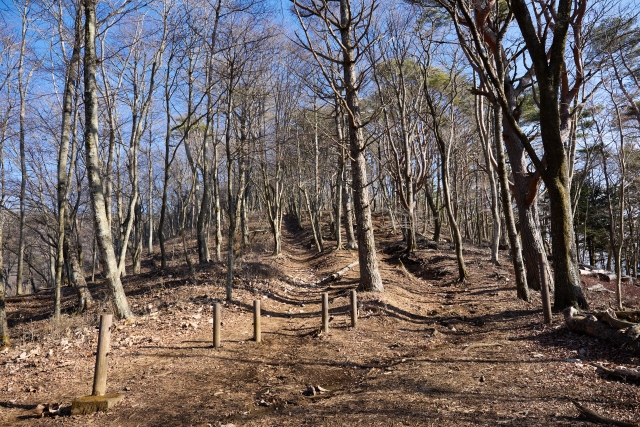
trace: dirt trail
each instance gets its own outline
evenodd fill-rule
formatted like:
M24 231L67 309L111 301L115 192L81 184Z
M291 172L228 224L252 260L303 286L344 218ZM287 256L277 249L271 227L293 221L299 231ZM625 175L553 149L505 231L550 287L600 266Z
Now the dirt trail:
M128 283L127 290L138 316L135 324L120 323L114 333L107 390L126 394L125 400L110 413L83 417L32 418L30 410L38 403L70 403L73 398L90 392L95 344L94 313L70 319L66 330L47 334L47 321L17 322L17 311L35 306L46 309L39 299L10 306L15 329L24 334L32 327L32 337L0 357L0 425L201 426L233 424L237 426L432 426L510 425L514 426L593 425L579 418L570 401L575 398L591 408L622 420L638 420L639 386L603 379L589 362L638 364L638 359L602 347L594 340L569 333L556 313L553 326L544 327L538 303L517 302L510 272L490 266L486 249L466 250L471 278L465 286L451 283L456 264L449 251L422 250L399 266L396 256L379 253L385 294L360 294L360 317L357 329L350 328L348 286L357 284L357 268L329 289L332 321L329 335L320 334L320 294L328 288L317 284L322 278L357 259L354 251L334 251L314 255L308 235L287 229L283 256L249 255L240 261L234 303L223 306L222 349L211 349L211 305L224 297L222 265L201 268L194 283L177 272L153 273ZM261 299L263 311L263 344L252 343L251 300ZM386 229L377 239L381 248L398 242ZM302 395L309 385L329 390L315 396ZM39 354L20 360L19 355L37 348Z

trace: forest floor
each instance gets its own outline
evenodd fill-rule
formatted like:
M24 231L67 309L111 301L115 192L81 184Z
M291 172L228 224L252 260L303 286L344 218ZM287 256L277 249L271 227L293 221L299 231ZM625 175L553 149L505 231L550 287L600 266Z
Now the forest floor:
M125 278L125 288L136 317L134 322L116 322L112 335L107 391L125 394L124 400L107 413L83 416L40 417L33 412L37 404L60 404L67 409L73 399L91 393L99 313L111 309L105 284L90 286L98 304L87 313L73 315L74 293L68 288L63 289L65 313L61 326L51 326L51 293L8 299L8 309L13 348L0 353L0 425L13 426L355 426L563 426L595 426L579 415L571 400L609 417L628 422L640 422L640 385L602 376L592 364L638 367L640 359L594 339L567 331L560 313L554 313L553 323L545 326L538 294L530 304L516 299L513 276L506 253L501 252L503 267L492 266L488 249L467 244L464 253L471 278L464 284L455 283L457 269L452 249L421 249L400 264L393 249L402 239L376 218L378 255L385 293L361 294L358 327L350 327L349 288L357 286L357 266L339 281L321 286L317 282L357 259L356 251L330 250L316 255L309 232L296 231L290 222L284 236L283 256L270 257L268 234L256 235L249 251L239 259L233 302L223 304L222 348L212 349L212 303L225 300L223 263L196 266L195 278L185 269L180 245L175 247L175 266L164 270L153 267L158 260L148 260L145 273ZM252 342L252 300L261 299L263 343ZM321 292L330 293L330 333L321 334ZM614 300L613 293L584 291L593 308L606 306ZM639 287L625 284L626 306L638 308ZM309 385L328 390L310 397L303 394Z

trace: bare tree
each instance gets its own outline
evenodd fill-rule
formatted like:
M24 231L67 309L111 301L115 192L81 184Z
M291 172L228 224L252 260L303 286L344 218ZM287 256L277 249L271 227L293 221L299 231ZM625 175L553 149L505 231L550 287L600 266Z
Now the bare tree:
M405 15L402 11L390 11L386 21L386 43L381 45L379 57L382 62L376 66L374 75L378 89L380 100L383 105L385 154L389 171L396 185L396 192L406 213L407 220L405 236L407 247L407 252L411 252L417 248L416 238L417 226L417 204L418 194L430 177L432 160L431 154L432 148L424 137L426 133L424 123L420 116L425 107L425 87L422 83L420 65L424 60L420 44L415 42L411 32L411 27L416 24L411 13Z
M62 285L65 251L69 255L67 259L71 260L73 269L74 283L80 280L84 283L84 273L78 264L76 252L69 243L70 237L67 233L70 220L68 216L68 205L69 185L72 173L75 166L76 150L74 137L71 165L68 165L69 147L71 140L77 111L76 94L81 56L80 52L82 44L82 18L84 11L83 4L79 3L76 7L76 12L74 22L74 36L71 56L66 67L65 84L63 93L62 110L62 120L58 158L58 229L57 252L55 275L55 288L54 317L55 321L60 321L60 289ZM90 307L92 298L85 283L76 287L79 297L78 312Z
M7 85L12 74L13 66L7 61L10 57L9 53L12 45L10 36L0 30L0 69L2 73L0 77L0 94L7 93L4 99L4 107L0 114L0 349L11 347L11 343L7 321L6 312L5 300L7 280L5 272L4 259L3 252L4 244L5 204L5 181L4 150L7 134L9 117L13 106L8 95Z
M362 76L358 76L357 66L363 59L370 44L364 41L364 37L370 27L377 4L375 0L368 3L362 0L355 4L348 0L340 0L337 5L325 1L304 3L293 0L293 4L304 31L306 42L299 39L300 45L311 52L319 65L325 78L345 110L347 114L349 134L349 148L351 160L352 183L357 231L360 278L359 290L383 292L383 286L378 267L371 216L370 197L368 187L365 152L367 146L363 131L364 122L360 106L359 90L363 81ZM331 38L335 51L331 49L328 39L326 49L322 52L312 39L311 31L322 33ZM324 60L342 67L342 75L337 79L324 64ZM319 20L321 28L311 28L315 18ZM305 18L310 18L309 23L305 25ZM340 87L335 84L336 80L340 81Z
M455 102L460 90L460 81L461 77L457 68L457 53L455 53L448 72L448 81L441 87L437 87L433 74L439 72L431 67L430 53L427 57L427 61L424 66L424 72L423 80L426 87L425 96L430 117L430 123L440 156L440 161L443 197L444 204L448 218L455 249L458 268L458 279L461 283L467 280L468 275L462 251L462 238L452 205L450 183L450 163L453 144L457 137L457 122Z
M128 304L120 278L120 274L113 245L112 235L107 215L98 152L98 98L97 100L95 39L96 31L96 0L84 0L85 10L85 43L84 66L84 80L85 92L84 96L85 112L85 150L91 198L97 234L97 239L104 262L106 279L111 289L117 316L126 319L133 316Z

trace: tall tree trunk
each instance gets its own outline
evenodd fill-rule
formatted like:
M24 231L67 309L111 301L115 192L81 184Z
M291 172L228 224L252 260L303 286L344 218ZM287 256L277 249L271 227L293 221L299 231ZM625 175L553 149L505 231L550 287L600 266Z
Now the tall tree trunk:
M207 232L208 220L210 209L210 174L209 170L208 135L210 127L210 118L208 114L205 128L203 146L202 173L203 189L201 204L197 220L197 241L199 264L209 263L210 259L210 255L207 239Z
M580 285L571 206L569 161L565 146L571 119L569 112L570 101L573 91L564 92L568 85L562 82L566 80L565 51L567 35L574 19L571 15L573 2L565 1L559 3L555 14L556 18L552 41L549 45L549 50L541 43L530 14L530 10L525 0L512 0L511 9L523 36L535 70L540 107L540 130L546 164L543 164L523 132L518 135L536 168L540 172L548 190L552 218L551 227L551 235L553 250L555 292L554 303L555 309L563 309L569 306L588 307ZM585 11L576 10L576 18L581 19ZM560 85L563 86L563 99L560 103ZM580 53L577 46L575 53ZM582 74L576 81L581 81ZM574 89L580 86L577 82Z
M343 187L343 200L344 208L345 228L347 240L346 249L357 249L358 245L354 230L353 221L353 209L352 190L348 184L350 184L346 181Z
M497 169L500 188L500 193L505 222L510 245L511 256L515 274L517 297L525 301L530 301L529 289L527 283L527 279L524 262L522 258L522 254L521 245L516 228L511 199L508 176L506 166L502 132L503 126L502 119L503 117L501 105L495 105L493 116L493 132L494 148L496 152Z
M6 315L5 297L6 293L6 277L3 262L3 251L0 249L0 350L11 346L9 332ZM1 207L0 210L0 248L4 246L2 244L3 238L4 213ZM3 155L1 147L0 149L0 157ZM4 168L2 168L2 174L4 174ZM1 179L4 183L4 178ZM1 192L4 193L4 188Z
M142 201L140 196L137 201L135 212L134 235L134 247L132 252L133 274L140 274L141 270L142 257L143 247L143 234L144 236L143 228L144 228L142 212Z
M430 184L426 183L425 186L425 196L430 210L432 214L434 223L433 240L436 243L440 241L442 223L440 215L440 211L437 207L433 195L433 190Z
M26 45L27 27L27 15L29 7L29 1L25 1L22 13L21 38L18 69L19 114L19 152L21 177L20 186L19 209L19 233L16 284L17 282L17 294L21 296L24 292L23 285L25 241L24 231L25 227L26 203L26 190L27 174L25 154L26 124L26 94L29 77L25 83L24 74L24 61Z
M249 231L248 208L248 196L246 191L245 191L241 200L240 219L241 217L241 228L242 246L246 248L249 246ZM248 181L247 177L244 178L245 182L249 182ZM249 172L245 171L245 176Z
M447 213L452 234L452 239L454 243L456 256L458 267L458 280L462 282L466 281L468 275L462 251L462 237L456 220L451 201L449 178L449 147L442 145L440 149L441 153L441 169L442 175L443 197L445 208Z
M235 237L240 210L240 199L242 195L244 173L242 166L242 159L239 160L238 173L240 179L237 192L234 188L234 163L235 165L231 136L233 115L233 94L232 90L234 83L233 67L230 73L227 98L225 140L227 175L227 190L228 210L227 212L229 221L228 238L227 268L226 287L226 301L232 301L233 297L233 286L235 255ZM243 123L241 123L242 132L244 132Z
M544 267L548 278L552 278L550 267L546 261L546 254L540 230L537 205L537 194L540 177L538 173L531 173L527 171L527 163L525 155L525 149L507 120L503 116L503 131L504 139L510 161L514 183L513 194L518 208L519 228L522 244L523 258L525 262L528 286L536 290L540 290L541 279L539 262L541 254L545 263ZM553 291L553 281L549 279L549 288ZM515 99L513 103L515 109Z
M208 263L211 259L208 244L208 234L207 230L210 224L211 200L211 176L209 168L208 142L213 120L213 116L214 111L212 91L213 87L214 59L214 53L216 48L217 32L221 9L222 1L218 0L215 10L214 22L209 40L209 53L206 76L207 80L207 108L205 129L203 139L203 157L202 161L203 191L203 195L197 221L197 239L199 263ZM217 166L216 155L214 152L214 162L212 166L217 174ZM213 140L213 150L216 151L216 142ZM217 244L216 251L219 260L219 247Z
M85 44L84 67L84 79L85 93L84 97L85 111L85 138L87 171L89 182L91 199L96 227L98 243L103 256L107 281L112 292L117 317L125 319L133 316L128 304L122 285L112 240L111 230L108 221L105 204L98 151L98 105L96 81L96 62L95 45L96 23L96 0L85 0Z
M150 256L154 254L153 239L153 221L154 217L153 206L153 183L154 179L153 168L152 155L151 144L153 140L150 134L150 142L148 164L148 180L149 184L148 195L148 235L147 254ZM149 133L151 130L152 126L149 126Z
M221 252L222 242L222 226L221 215L220 192L218 173L218 160L217 147L214 147L213 162L214 173L213 174L214 179L213 182L215 223L215 244L216 260L221 262L222 258Z
M68 168L69 145L71 140L74 100L76 90L82 40L82 17L85 10L81 2L77 7L74 28L75 38L71 57L66 72L65 85L63 95L61 137L58 155L58 192L57 196L58 210L58 232L56 266L55 265L54 319L57 323L60 319L60 289L62 285L62 275L64 264L64 248L67 218L67 199L69 191L69 180L71 172Z
M496 164L494 166L491 145L485 122L485 114L483 101L483 97L475 95L476 107L476 121L479 131L479 135L481 140L489 184L491 209L493 229L491 243L491 262L496 265L500 265L499 258L499 246L501 234L501 222L499 206L499 192L495 174Z
M340 0L340 13L341 23L340 32L342 41L343 69L343 74L346 97L346 105L348 110L349 144L352 163L352 183L354 194L354 207L356 219L360 276L359 290L368 291L383 292L383 286L378 267L371 215L366 166L365 152L366 148L362 130L359 95L358 94L358 82L356 74L354 42L351 37L353 20L348 0Z
M336 242L336 246L337 250L342 249L342 219L342 206L344 179L344 175L345 171L344 164L345 157L344 152L344 148L341 148L341 153L338 159L338 167L336 181L336 185L334 205L335 223L334 229ZM339 140L343 139L339 135Z
M446 141L441 126L441 120L445 113L444 111L438 111L434 103L428 87L425 91L425 96L431 117L433 132L440 156L440 167L442 183L442 190L444 205L447 215L451 232L452 239L454 243L458 269L458 281L463 282L467 280L468 276L462 250L462 238L456 218L456 214L451 199L450 179L449 166L451 149L455 138L455 122L453 109L453 105L450 106L451 110L448 117L451 127L449 130L448 141ZM453 67L452 69L451 82L452 90L457 90ZM424 84L428 84L427 75Z

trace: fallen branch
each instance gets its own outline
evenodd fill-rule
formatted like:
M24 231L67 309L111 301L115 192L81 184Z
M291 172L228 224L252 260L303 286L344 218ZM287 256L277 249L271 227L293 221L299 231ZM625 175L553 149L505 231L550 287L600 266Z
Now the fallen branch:
M614 369L610 369L601 365L593 363L593 367L594 365L598 370L600 372L613 377L620 378L627 381L633 381L640 382L640 371L636 370L619 367Z
M620 421L603 416L583 406L576 401L571 401L574 405L583 416L592 421L599 423L618 426L623 427L640 427L640 424Z
M465 348L461 351L466 352L473 348L488 347L499 346L503 346L507 343L503 341L498 341L494 342L475 342L470 344Z
M348 271L360 263L356 260L345 267L318 282L318 285L322 285L339 279L345 275Z
M613 343L629 351L634 354L640 354L640 325L636 325L622 329L613 328L609 323L599 321L597 317L592 314L582 314L573 307L569 307L563 311L566 325L571 331L588 335Z
M611 326L617 329L624 329L635 326L635 323L630 322L625 320L618 319L616 313L612 310L606 310L608 311L597 313L593 313L598 319L607 323Z

